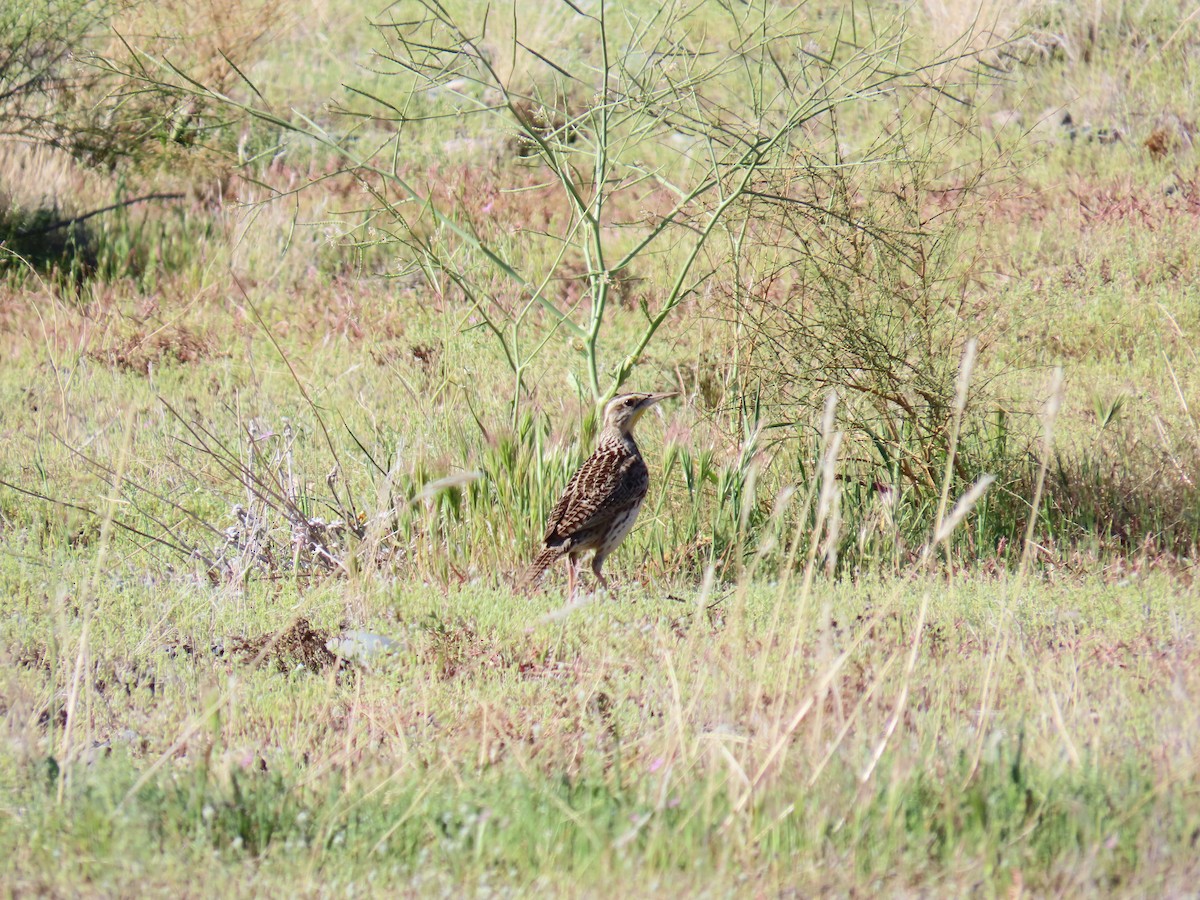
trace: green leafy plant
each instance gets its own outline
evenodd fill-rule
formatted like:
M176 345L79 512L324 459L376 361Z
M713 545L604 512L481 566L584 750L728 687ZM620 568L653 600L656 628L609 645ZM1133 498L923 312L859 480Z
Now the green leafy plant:
M554 336L564 339L583 359L579 390L599 402L620 388L666 323L689 301L700 302L706 284L751 250L751 221L764 203L785 208L811 223L839 222L852 247L828 242L834 266L843 254L867 254L888 236L849 205L842 170L869 167L895 155L893 139L870 140L849 154L841 148L840 118L861 105L944 91L936 73L957 71L975 55L952 51L918 65L893 52L904 33L903 19L862 21L853 10L830 24L812 18L807 8L755 3L736 11L716 2L666 5L645 10L565 4L531 23L484 8L468 13L434 2L411 1L394 5L378 28L385 42L374 89L352 87L341 112L361 125L340 134L303 116L283 117L257 102L263 92L247 81L249 101L235 98L226 87L145 52L129 76L258 118L338 152L374 203L364 214L373 235L358 243L389 243L440 297L461 300L495 339L514 378L513 421L530 372ZM467 181L447 180L445 169L413 174L404 163L406 145L454 136L509 151L514 164L496 173L499 190L482 195ZM579 32L575 51L562 51L553 41L564 27ZM641 316L618 325L615 307L623 303ZM635 288L649 272L658 288ZM802 252L812 244L794 231Z

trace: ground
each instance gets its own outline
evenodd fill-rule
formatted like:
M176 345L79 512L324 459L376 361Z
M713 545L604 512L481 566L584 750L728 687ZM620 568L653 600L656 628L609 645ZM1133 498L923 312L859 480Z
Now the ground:
M596 247L628 249L622 222L658 223L675 195L641 182L613 194L600 246L581 240L551 262L573 214L536 148L556 133L554 115L525 106L526 135L434 118L406 145L402 172L469 235L407 219L384 174L345 169L312 128L334 128L348 83L407 113L436 113L447 86L399 89L370 49L387 44L357 9L335 3L218 5L195 21L168 4L107 25L242 104L206 106L194 143L163 141L109 166L5 142L0 185L14 215L46 203L75 216L119 196L183 194L91 218L91 259L62 272L60 244L0 272L0 851L12 892L44 895L1188 895L1199 876L1200 190L1194 148L1200 23L1185 7L981 7L983 81L955 73L955 123L932 179L876 164L881 180L854 183L895 198L911 188L932 277L890 261L836 283L846 310L873 309L892 329L831 314L794 264L771 269L731 231L702 259L716 275L671 307L671 276L709 206L692 208L683 239L629 269L596 278ZM566 602L562 572L533 596L512 589L536 549L544 515L589 448L599 394L664 310L624 383L682 394L638 426L653 483L636 529L609 562L614 591ZM946 389L937 426L883 424L861 387L865 365L839 328L909 343L892 355ZM925 59L976 23L977 4L916 4L899 12L906 55ZM571 32L549 13L512 18L574 73ZM546 296L573 326L520 291L470 240L498 247L510 265L545 277ZM846 105L847 145L905 119L884 102ZM865 12L812 3L812 54L843 16L867 30ZM956 406L955 374L970 337L979 341L969 402ZM950 513L980 474L998 474L987 495ZM558 129L565 151L590 140L585 119ZM246 116L251 80L278 123ZM374 112L352 150L400 121ZM776 238L750 199L747 234ZM886 284L899 305L853 306ZM904 297L942 298L929 319ZM822 434L826 385L839 397Z

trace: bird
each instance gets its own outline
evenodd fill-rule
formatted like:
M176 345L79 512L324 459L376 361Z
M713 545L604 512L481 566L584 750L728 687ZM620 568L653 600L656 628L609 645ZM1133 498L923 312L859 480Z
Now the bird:
M521 579L520 586L527 589L536 585L549 567L564 557L568 557L568 600L575 595L579 557L594 550L591 566L599 585L608 591L608 583L602 573L603 563L630 531L637 517L649 487L649 471L633 436L633 428L643 413L659 402L677 396L675 392L661 393L628 393L614 396L605 407L602 429L595 450L570 479L562 495L549 514L543 539L544 546Z

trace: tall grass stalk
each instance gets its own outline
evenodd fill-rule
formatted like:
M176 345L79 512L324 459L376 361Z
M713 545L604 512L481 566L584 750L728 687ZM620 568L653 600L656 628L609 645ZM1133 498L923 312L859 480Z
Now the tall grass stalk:
M837 463L843 436L841 431L832 432L836 405L830 402L826 408L826 420L823 424L823 432L827 437L821 459L821 479L812 531L809 536L807 553L801 583L796 601L791 611L793 618L789 646L782 683L786 689L790 689L793 665L798 656L801 634L808 622L809 612L809 600L816 569L816 563L823 534L832 542L836 542L836 536L828 533L833 523L829 521L831 511L834 507L838 490L837 477ZM781 603L786 595L781 590L778 595Z
M74 738L80 713L81 692L90 693L91 680L84 677L88 656L90 627L96 604L95 597L112 542L115 513L121 501L120 492L131 453L134 430L133 406L125 408L120 451L118 457L114 485L105 505L96 557L89 578L80 597L84 612L66 703L66 719L58 752L60 772L57 788L57 803L62 805L73 772L77 754ZM68 635L64 634L60 642L63 647L68 646ZM90 731L92 717L89 713L85 717ZM82 702L89 702L86 695Z
M1007 588L1000 593L1001 603L996 613L996 625L980 691L979 713L974 750L964 783L968 783L977 773L994 707L994 693L999 667L1007 657L1010 631L1010 620L1014 601L1019 601L1036 546L1034 540L1040 512L1045 479L1053 453L1054 428L1063 403L1063 370L1057 367L1052 374L1049 386L1049 395L1042 417L1042 442L1038 475L1031 503L1019 566L1011 590Z
M793 685L792 671L800 651L802 633L808 622L808 598L811 592L819 548L836 545L837 509L837 457L842 433L832 431L837 407L832 398L827 404L822 428L823 448L820 483L814 527L810 537L800 590L793 609L794 621L780 679L772 685L786 697L801 696L790 712L780 703L765 751L751 775L725 823L729 827L735 814L743 810L771 772L781 767L796 730L825 698L843 665L853 654L855 643L834 659L800 691L800 685ZM975 344L969 341L960 370L952 430L943 480L942 499L926 545L924 561L928 559L936 546L947 541L951 533L984 494L992 479L985 476L970 488L947 514L946 507L955 472L954 457L958 428L966 408L971 371L975 360ZM932 591L925 589L910 641L908 656L893 709L880 738L859 777L861 784L869 782L898 726L906 706L911 678L915 668ZM861 628L860 639L886 610L890 610L899 593L894 591L891 600L881 605ZM787 595L781 589L777 594L770 634L775 634L781 622L779 612ZM867 692L873 696L896 657L892 657ZM765 665L759 665L758 697L766 691ZM813 773L823 772L829 756L814 762ZM834 737L835 747L847 733L844 727L840 737ZM781 579L781 586L786 586L786 576Z
M955 460L963 416L966 408L971 378L977 355L977 343L975 338L969 338L960 365L956 386L953 411L944 472L934 528L934 537L931 544L937 544L941 539L942 527L955 470ZM946 555L949 559L950 547L946 546Z

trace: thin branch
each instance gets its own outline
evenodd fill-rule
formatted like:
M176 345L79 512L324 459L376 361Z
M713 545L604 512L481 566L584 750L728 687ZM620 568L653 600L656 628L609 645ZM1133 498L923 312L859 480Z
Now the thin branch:
M79 224L92 218L108 212L145 202L154 201L172 201L182 199L187 195L181 193L152 193L116 203L79 215L68 218L43 226L16 232L17 237L32 237Z

